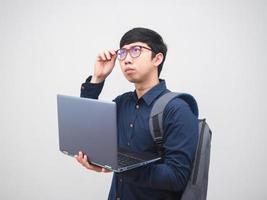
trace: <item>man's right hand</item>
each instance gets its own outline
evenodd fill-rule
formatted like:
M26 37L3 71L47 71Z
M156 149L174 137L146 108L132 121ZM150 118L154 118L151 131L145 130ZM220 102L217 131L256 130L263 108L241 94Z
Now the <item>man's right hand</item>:
M93 76L91 80L91 83L99 83L104 81L107 76L111 73L115 65L116 58L117 56L115 50L107 50L98 54L95 64L94 68L94 72Z
M87 155L83 154L81 151L78 153L79 154L74 156L78 162L82 165L87 169L97 172L103 172L107 173L108 172L113 172L109 170L92 164L88 161Z

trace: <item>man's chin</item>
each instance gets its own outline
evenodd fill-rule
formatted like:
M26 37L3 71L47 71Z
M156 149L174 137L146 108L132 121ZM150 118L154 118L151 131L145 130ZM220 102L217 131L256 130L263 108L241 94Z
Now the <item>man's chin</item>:
M125 76L125 77L128 81L132 83L136 83L137 82L136 79L132 78L134 77Z
M137 79L127 77L126 79L130 82L136 84L137 83L141 83L141 81Z
M128 81L132 83L136 83L136 80L132 79L127 79Z
M136 84L136 83L140 83L143 82L139 79L142 77L137 78L139 77L133 76L129 76L125 75L125 78L130 82Z

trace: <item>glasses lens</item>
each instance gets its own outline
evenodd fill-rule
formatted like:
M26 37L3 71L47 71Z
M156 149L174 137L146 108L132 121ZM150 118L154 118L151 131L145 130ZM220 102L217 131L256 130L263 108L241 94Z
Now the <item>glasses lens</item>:
M125 49L119 49L117 53L117 56L119 60L123 60L126 56L127 52Z
M141 48L138 46L134 46L130 48L130 53L133 58L140 56L141 52Z

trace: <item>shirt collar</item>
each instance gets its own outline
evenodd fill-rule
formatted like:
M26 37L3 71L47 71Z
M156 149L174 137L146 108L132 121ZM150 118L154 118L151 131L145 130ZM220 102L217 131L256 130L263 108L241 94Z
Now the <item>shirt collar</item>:
M149 106L157 97L165 91L166 91L167 87L166 89L166 84L165 80L161 79L160 79L158 84L153 87L143 95L140 99L140 100L143 99L145 103ZM135 92L134 90L134 96L137 101L137 99L136 90Z

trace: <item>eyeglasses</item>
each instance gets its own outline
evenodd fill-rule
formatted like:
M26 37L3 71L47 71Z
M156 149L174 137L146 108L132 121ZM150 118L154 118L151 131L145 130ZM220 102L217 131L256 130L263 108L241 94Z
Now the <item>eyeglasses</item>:
M136 58L140 56L141 54L142 47L144 49L146 49L152 51L154 50L151 49L143 46L139 46L140 45L136 46L132 46L130 49L122 48L116 51L117 56L118 60L122 61L123 60L126 58L128 53L129 53L132 58Z

